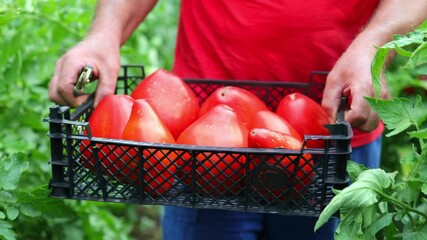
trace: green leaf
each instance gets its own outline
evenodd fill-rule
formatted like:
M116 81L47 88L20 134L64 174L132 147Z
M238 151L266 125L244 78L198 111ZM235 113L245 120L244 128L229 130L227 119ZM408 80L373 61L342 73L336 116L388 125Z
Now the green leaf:
M427 139L427 128L423 129L422 129L418 131L414 131L408 132L410 138L414 138Z
M5 25L11 22L19 15L20 11L18 10L9 10L4 13L0 13L0 28Z
M392 222L395 214L393 213L387 213L389 212L382 214L376 221L372 222L372 224L364 230L366 238L369 239L375 239L375 235L381 230L389 226Z
M403 56L408 56L410 52L402 48L414 44L424 44L424 35L422 31L416 30L414 31L407 34L409 35L400 35L398 34L394 35L393 41L391 41L382 46L378 48L376 53L371 64L371 68L372 84L374 88L377 97L379 97L381 89L380 78L383 68L384 68L386 59L389 52L394 49ZM415 58L420 59L422 54L419 56L415 56ZM413 57L413 54L411 54L410 57Z
M409 177L418 164L420 157L421 157L417 152L415 148L415 146L412 146L413 149L414 150L405 155L400 159L402 174L405 177Z
M421 188L421 192L426 195L427 195L427 183L424 183Z
M406 231L400 234L396 234L396 237L401 237L402 240L426 240L427 238L427 224L424 224L424 227L421 229L416 230L418 231Z
M359 209L368 207L378 202L379 192L384 192L394 181L394 176L387 174L383 169L369 169L361 173L354 183L342 190L339 194L335 196L322 212L315 226L315 230L316 230L326 223L331 216L340 209L344 209L359 208Z
M391 49L389 48L379 48L377 51L371 64L371 68L372 82L376 95L378 98L380 96L381 88L381 79L380 81L381 76L387 56Z
M395 43L394 42L395 46L395 49L396 53L400 55L408 58L411 57L412 53L411 51L408 51L403 48L399 46Z
M20 209L22 213L23 214L30 217L37 217L41 215L42 213L36 209L34 207L32 204L23 204Z
M375 99L376 98L365 97L372 109L379 114L381 119L383 120L386 125L386 127L392 131L387 134L388 137L398 134L404 131L413 125L420 125L424 122L427 117L427 111L425 111L421 97L417 96L413 104L409 99L403 98L395 98L391 100Z
M378 206L376 205L372 205L368 207L362 209L363 223L362 227L365 229L367 228L377 221L378 217L377 216L377 212Z
M0 172L3 174L0 174L0 189L11 190L12 190L16 189L20 178L23 171L25 171L29 166L28 162L24 161L24 162L21 160L25 158L23 154L13 154L12 156L8 157L4 155L0 156Z
M6 219L5 218L6 216L4 212L2 211L0 211L0 220Z
M370 168L368 168L362 164L359 164L353 161L348 161L347 166L347 171L351 182L357 181L356 180L357 178L360 174L362 172L369 169Z
M427 63L423 63L425 64L421 64L415 67L412 71L414 74L419 75L427 75ZM422 88L427 89L427 83L424 81L420 81L419 87L424 87Z
M393 40L388 43L384 44L381 48L384 48L393 49L397 46L398 47L405 47L411 45L424 43L424 34L417 30L413 30L415 31L410 32L406 35L398 34L393 35Z
M334 238L335 240L358 239L365 240L363 233L362 226L363 222L362 209L343 209L341 213L341 221L335 233Z
M416 30L422 33L426 34L427 32L427 20L426 20L416 28Z
M425 42L419 46L412 54L408 61L404 67L407 68L411 69L416 68L416 67L427 63L427 42Z
M21 203L21 210L23 214L32 217L38 216L42 213L44 217L50 218L73 219L77 218L76 214L70 207L65 204L64 200L52 198L48 197L49 192L47 186L43 185L34 189L30 192L26 192L24 191L19 193L18 198L19 203Z
M0 191L0 202L15 203L17 201L16 194L12 193L13 192L4 191Z
M12 206L9 206L6 211L8 219L12 220L12 221L16 219L17 218L19 214L19 210L16 208Z
M6 221L0 220L0 239L9 240L15 240L16 238L16 234L12 229L12 225Z

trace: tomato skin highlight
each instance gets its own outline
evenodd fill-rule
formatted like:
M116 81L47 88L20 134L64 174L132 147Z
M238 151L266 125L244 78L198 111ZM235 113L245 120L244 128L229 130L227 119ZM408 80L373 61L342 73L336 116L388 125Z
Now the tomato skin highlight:
M250 166L251 171L263 166L273 166L282 170L287 177L287 184L292 186L283 186L272 189L260 188L256 189L261 195L270 199L276 198L285 199L281 195L290 187L292 187L291 191L291 195L297 198L306 191L309 185L313 182L314 176L314 162L312 156L309 154L303 154L299 160L297 155L288 157L272 156L263 160L259 158L252 159ZM249 146L257 148L281 148L293 150L301 150L302 146L302 142L294 137L290 135L261 128L255 128L250 131L248 139L249 139Z
M177 140L177 144L185 144L201 146L224 147L244 148L248 146L247 138L248 136L248 130L233 109L224 104L220 104L215 106L186 129L182 133ZM210 194L219 194L229 192L234 193L242 189L241 182L245 173L243 167L246 159L243 155L235 154L224 155L224 153L210 154L200 153L196 155L197 164L196 169L197 176L195 180L202 189ZM190 167L191 156L184 154L181 164L184 177L183 181L188 185L191 181L192 166Z
M163 143L175 143L174 138L168 129L148 102L144 99L136 99L133 105L131 114L122 134L122 139L142 142ZM142 154L145 158L143 163L144 173L144 179L147 184L145 191L154 196L163 194L168 191L172 187L174 180L173 175L177 169L174 163L176 156L175 152L159 151L147 148L142 150ZM133 182L137 181L139 176L137 151L131 148L126 155L123 156L123 161L127 162L129 166L128 170L125 172L128 174L128 178Z
M253 118L252 123L252 128L263 128L282 133L288 134L292 136L301 141L302 141L302 138L296 129L288 122L283 118L277 114L269 110L262 110L257 112L256 112Z
M322 106L310 98L300 93L291 93L293 94L286 95L280 102L276 109L276 113L283 118L293 126L303 138L304 135L330 135L329 130L323 125L327 124L331 124L331 120ZM324 140L311 140L306 142L306 146L312 148L324 148Z
M242 121L249 130L251 126L252 119L255 113L261 110L268 110L267 106L255 95L249 91L242 88L237 87L233 86L224 86L226 87L221 87L215 90L202 104L198 115L200 117L214 107L219 104L225 104L234 109L237 114Z
M158 69L138 84L136 88L132 91L131 96L135 99L146 99L159 116L175 138L177 138L182 131L197 119L199 108L200 110L199 102L195 94L185 82L178 76L163 69Z
M93 111L88 120L92 136L96 137L114 139L120 139L123 131L130 116L131 111L134 99L126 95L109 95L104 98ZM105 145L97 144L98 150L97 156L101 164L101 169L106 175L113 176L119 179L123 179L123 174L119 171L124 165L120 158L122 150L113 145ZM96 172L96 169L94 155L90 146L90 140L82 140L80 147L80 151L82 154L82 161L84 161L86 167ZM87 135L87 130L85 130L83 134ZM114 152L109 149L115 148Z

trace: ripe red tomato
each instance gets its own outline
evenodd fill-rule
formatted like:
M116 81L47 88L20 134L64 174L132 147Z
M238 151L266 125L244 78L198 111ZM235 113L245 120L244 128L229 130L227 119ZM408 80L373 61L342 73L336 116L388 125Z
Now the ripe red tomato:
M219 104L214 107L203 115L185 130L182 133L177 139L177 143L202 146L243 148L248 146L247 137L248 139L248 131L233 109L223 104ZM234 193L241 189L241 183L244 173L245 156L238 154L211 153L199 152L196 157L198 163L195 167L197 176L195 180L204 191L214 195L229 192ZM188 154L183 156L184 162L181 163L184 174L184 182L189 184L192 176L191 158Z
M122 135L122 139L142 142L165 143L176 143L172 135L166 126L161 120L148 102L143 99L139 99L134 102L129 120L125 127ZM144 180L148 186L144 190L152 195L161 195L168 191L172 186L174 181L173 175L176 169L174 161L177 155L173 152L164 150L160 151L155 151L157 150L148 148L142 150L142 154L146 160L143 163L143 167L146 173L144 176ZM137 169L138 165L138 160L137 151L134 149L129 149L128 153L122 157L123 161L128 163L128 168L123 170L128 176L129 179L134 182L138 180L139 172Z
M201 106L199 113L199 117L203 115L218 104L225 104L234 109L237 114L242 121L249 130L251 126L252 119L255 113L261 110L266 110L268 109L264 102L263 102L255 95L249 91L238 87L232 86L226 86L216 89L205 101Z
M314 162L312 156L309 154L305 154L300 157L296 155L286 156L278 156L274 155L264 159L257 158L253 159L249 169L253 170L265 166L273 166L283 171L286 176L287 182L287 186L269 187L268 190L264 187L256 188L257 191L262 195L270 199L273 198L280 197L287 189L292 188L291 194L296 197L305 192L314 179L314 170L313 172ZM302 146L302 142L290 135L261 128L255 128L250 131L248 139L250 147L261 148L281 148L293 150L301 150ZM257 174L266 174L268 177L268 172L266 173L261 171ZM282 174L276 172L273 174ZM262 176L257 176L258 178L262 178Z
M131 95L134 99L146 99L150 104L171 132L176 139L184 129L197 119L199 108L199 103L195 94L183 80L178 76L163 69L158 69L141 82L133 91Z
M134 100L134 99L126 95L109 95L103 99L93 111L88 120L92 135L94 137L113 139L120 139L124 128L129 118ZM121 180L123 176L120 170L124 165L120 158L122 153L121 149L111 145L95 144L98 148L98 152L97 156L101 164L102 171L107 175L113 176ZM95 160L89 140L82 140L80 144L80 151L82 155L82 160L86 166L96 172ZM86 129L83 133L87 134Z
M262 110L255 113L255 114L252 120L252 128L263 128L282 133L288 134L292 136L302 142L302 138L296 129L288 122L280 116L277 114L269 110Z
M319 104L310 98L302 94L298 93L293 93L284 97L280 102L276 110L276 113L283 118L288 122L298 131L301 136L308 135L330 135L329 130L323 126L326 124L332 123L331 122L330 118L320 104ZM320 148L324 147L324 140L311 140L306 143L306 147Z

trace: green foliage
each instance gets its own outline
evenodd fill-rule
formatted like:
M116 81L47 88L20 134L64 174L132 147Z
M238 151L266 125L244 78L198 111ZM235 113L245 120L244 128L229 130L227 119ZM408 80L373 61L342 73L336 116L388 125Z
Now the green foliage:
M381 118L389 129L393 129L393 131L388 133L386 136L390 137L403 132L412 126L419 126L426 120L427 116L424 105L420 96L416 97L416 98L414 103L408 99L404 98L395 98L391 100L386 100L370 98L367 97L366 99L375 112L377 112L381 117Z
M160 239L159 228L159 207L72 201L50 198L48 186L51 175L49 139L47 135L48 125L41 120L48 115L49 107L53 105L48 99L48 85L58 58L85 36L93 16L96 0L5 0L0 3L0 84L0 171L0 239L131 239L135 236L142 236L146 239ZM160 1L144 23L140 25L121 50L121 63L144 64L148 72L160 67L171 68L174 47L178 9L178 0Z
M427 39L427 21L408 35L396 35L394 40L379 48L372 64L372 73L373 83L377 95L376 99L365 97L369 104L380 116L388 130L387 137L395 137L404 134L412 141L403 156L399 160L400 169L392 173L388 173L382 169L366 169L352 162L348 163L348 172L353 183L348 187L338 192L321 214L315 228L317 229L325 223L336 211L340 210L341 222L335 234L335 239L374 239L378 238L385 239L427 239L427 147L425 139L427 139L427 113L423 99L420 95L404 97L396 97L390 100L378 99L381 90L380 77L388 54L392 49L401 57L406 58L406 62L401 62L403 67L396 70L398 76L417 76L419 85L394 85L395 94L410 87L420 87L425 95L426 83L420 83L418 76L427 74L427 53L426 49Z

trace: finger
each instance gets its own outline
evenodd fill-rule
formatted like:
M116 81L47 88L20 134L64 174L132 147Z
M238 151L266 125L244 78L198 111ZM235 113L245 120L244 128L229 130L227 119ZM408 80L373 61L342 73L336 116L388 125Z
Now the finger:
M364 124L360 125L357 129L364 132L370 132L376 129L380 122L380 118L378 114L372 111L371 112L368 118L365 122Z
M99 77L94 103L95 108L103 98L109 95L110 95L114 94L116 86L117 76L118 78L118 72L119 70L115 71L115 70L107 70L103 71L99 71Z
M63 99L59 95L57 91L57 89L59 70L57 70L61 67L61 63L62 62L58 61L55 66L55 71L54 71L52 79L50 81L49 85L49 89L48 93L49 101L53 102L59 105L64 105L64 103Z
M62 98L62 101L66 103L67 106L76 107L82 104L88 97L88 95L76 96L73 91L79 75L85 64L74 64L70 62L66 64L71 67L65 67L61 68L58 78L56 87L58 95Z
M333 123L335 121L341 100L341 89L339 86L332 84L326 84L324 91L322 100L321 104L322 106L330 117Z
M349 122L352 127L358 129L365 131L371 131L377 126L379 122L375 114L370 107L366 101L361 95L355 96L353 95L351 99L350 106L349 110L346 112L345 117L346 121Z
M62 61L58 61L56 64L53 77L52 78L49 84L49 89L48 94L49 100L59 105L67 105L67 103L61 96L58 91L58 82L60 78L59 76L60 74L60 70L62 67Z

